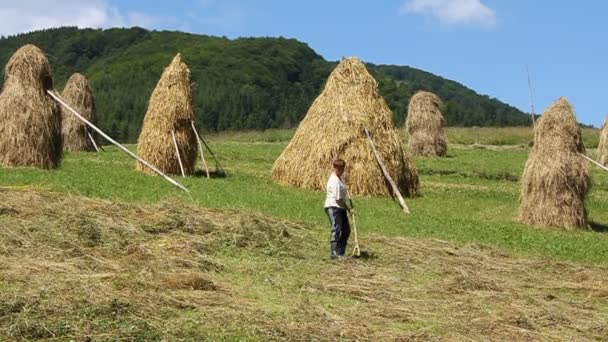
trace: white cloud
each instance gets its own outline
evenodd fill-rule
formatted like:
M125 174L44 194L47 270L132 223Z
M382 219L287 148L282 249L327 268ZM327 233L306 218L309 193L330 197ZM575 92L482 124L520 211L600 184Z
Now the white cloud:
M452 25L463 24L478 24L487 27L494 27L496 24L496 12L482 3L481 0L408 0L401 6L400 11L401 14L409 13L433 15L439 19L442 24Z
M0 35L7 35L52 27L67 26L90 27L97 28L138 26L149 27L158 22L157 18L138 12L130 12L122 13L116 8L109 5L103 0L48 0L44 1L30 0L19 0L15 1L2 1L0 9Z

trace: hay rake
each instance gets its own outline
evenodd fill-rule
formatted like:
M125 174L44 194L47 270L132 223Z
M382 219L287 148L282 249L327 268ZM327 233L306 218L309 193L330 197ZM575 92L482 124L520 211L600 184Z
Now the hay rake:
M356 257L360 257L361 253L358 240L358 236L357 232L356 225L354 210L352 199L349 198L350 204L350 210L348 210L352 223L354 238L354 243L355 245L352 252L352 256Z

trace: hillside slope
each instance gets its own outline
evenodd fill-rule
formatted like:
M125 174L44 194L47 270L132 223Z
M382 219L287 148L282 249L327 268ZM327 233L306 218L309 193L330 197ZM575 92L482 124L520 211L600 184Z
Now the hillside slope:
M35 43L47 53L52 66L57 87L61 89L72 72L81 72L87 76L96 95L101 128L120 140L134 141L138 135L149 97L163 69L179 50L191 68L197 119L206 130L288 128L296 126L320 90L335 63L326 61L306 44L293 39L277 38L243 38L231 40L226 38L167 31L150 31L140 28L97 30L91 29L59 28L0 38L0 65L4 65L15 50L27 43ZM404 122L407 103L410 96L420 89L434 91L445 100L444 115L450 125L483 126L523 125L528 123L529 117L513 107L486 96L482 96L456 82L419 70L404 66L369 65L368 66L379 82L381 91L394 113L394 120L399 126Z

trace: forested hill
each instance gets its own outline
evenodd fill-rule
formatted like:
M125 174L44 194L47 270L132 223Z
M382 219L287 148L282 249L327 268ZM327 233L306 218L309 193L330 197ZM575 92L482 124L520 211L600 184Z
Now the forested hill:
M56 88L61 89L72 72L80 72L89 78L96 97L100 126L113 136L124 141L135 141L139 132L149 97L163 69L178 51L190 68L198 124L206 130L285 128L296 126L320 91L336 62L326 61L306 44L293 39L277 38L249 38L231 39L178 32L150 31L140 28L99 30L95 29L59 28L0 38L0 64L4 66L12 54L23 44L32 43L40 47L47 55L51 64ZM528 125L529 117L515 108L492 98L480 95L458 83L410 67L367 64L369 69L379 82L381 92L394 113L394 120L397 125L403 125L408 100L413 93L421 89L436 92L445 102L444 115L450 125L481 126Z

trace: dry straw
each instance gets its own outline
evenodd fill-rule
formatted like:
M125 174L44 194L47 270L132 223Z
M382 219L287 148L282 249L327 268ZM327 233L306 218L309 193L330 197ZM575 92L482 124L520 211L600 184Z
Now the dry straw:
M608 166L608 115L604 122L601 130L599 143L598 146L598 150L597 155L599 163L605 166Z
M62 158L61 125L60 108L45 91L53 88L53 81L51 76L49 63L46 57L40 49L33 45L28 44L16 51L6 65L4 86L0 96L0 165L8 167L29 166L50 169L58 167Z
M343 158L347 164L347 181L350 193L354 195L386 195L390 191L373 154L363 129L367 127L387 168L389 173L402 193L407 196L412 196L416 193L418 185L418 177L413 163L406 158L398 134L393 125L392 113L379 93L376 82L358 58L347 58L342 60L329 77L323 92L317 97L299 126L290 142L273 166L272 175L278 183L314 190L324 190L330 169L330 161L335 158Z
M440 108L442 103L439 97L432 93L424 91L418 91L410 100L408 107L406 122L406 130L408 134L408 152L415 156L431 157L435 156L444 157L447 153L447 138L443 128L445 121L441 113Z
M185 174L193 174L195 164L197 143L195 134L191 126L191 122L194 118L190 79L190 71L186 64L182 62L179 52L170 64L164 71L151 97L138 142L138 155L167 174L181 174L179 162L172 136L174 130ZM137 169L144 172L151 173L150 169L138 162Z
M68 103L71 106L93 124L96 124L96 114L94 98L88 81L85 76L79 73L74 73L69 79L63 91L62 96ZM69 151L96 151L90 136L94 139L96 135L88 129L87 125L70 112L68 109L62 106L62 127L63 149Z
M532 225L558 227L570 229L587 226L587 214L584 202L591 185L590 180L590 164L580 155L585 153L581 132L572 107L565 98L560 98L550 106L536 123L533 149L530 154L523 173L519 213L520 222Z

